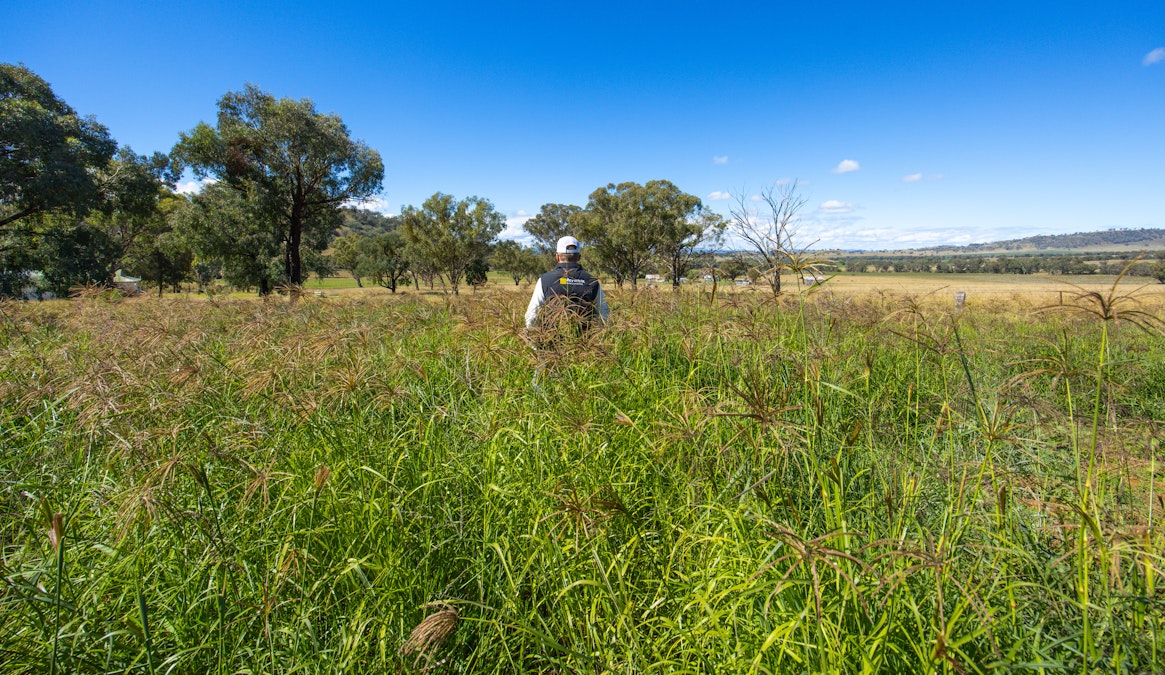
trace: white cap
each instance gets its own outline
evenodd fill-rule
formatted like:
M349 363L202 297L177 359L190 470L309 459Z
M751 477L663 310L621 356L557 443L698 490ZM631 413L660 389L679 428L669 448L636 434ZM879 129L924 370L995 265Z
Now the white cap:
M582 247L576 238L569 236L564 236L557 241L556 253L561 254L569 254L578 253Z

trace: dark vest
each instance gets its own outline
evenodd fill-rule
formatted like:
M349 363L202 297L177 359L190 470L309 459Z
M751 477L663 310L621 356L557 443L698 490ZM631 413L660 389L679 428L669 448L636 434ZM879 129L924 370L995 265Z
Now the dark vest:
M540 281L546 303L556 299L565 303L568 309L578 316L589 319L595 315L599 284L598 280L582 268L580 264L568 262L558 263L555 269L541 276Z

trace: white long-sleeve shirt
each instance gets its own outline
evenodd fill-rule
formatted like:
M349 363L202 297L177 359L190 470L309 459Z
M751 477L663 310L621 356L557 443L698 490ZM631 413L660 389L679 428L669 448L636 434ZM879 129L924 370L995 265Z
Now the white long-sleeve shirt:
M547 275L543 275L534 285L533 292L525 316L525 324L528 328L536 325L538 312L547 299L547 295L544 289L544 280ZM605 323L608 318L610 311L600 284L597 289L595 301L596 315Z

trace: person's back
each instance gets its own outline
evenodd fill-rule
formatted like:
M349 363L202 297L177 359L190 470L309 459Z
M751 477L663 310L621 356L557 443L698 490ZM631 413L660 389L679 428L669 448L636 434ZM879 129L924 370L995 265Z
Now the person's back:
M604 321L608 318L609 310L599 281L579 264L579 242L572 237L563 237L558 243L556 252L557 266L552 270L542 275L536 284L525 316L527 329L537 326L548 328L560 326L563 318L569 318L571 324L583 328L588 327L596 316Z

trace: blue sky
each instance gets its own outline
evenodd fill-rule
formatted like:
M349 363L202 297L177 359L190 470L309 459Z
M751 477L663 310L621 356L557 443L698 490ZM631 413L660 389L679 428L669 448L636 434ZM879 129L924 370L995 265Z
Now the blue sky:
M384 191L373 206L390 214L439 192L487 198L509 218L508 237L520 233L521 220L549 201L585 205L590 192L611 182L668 179L726 215L733 195L751 196L781 180L798 179L807 202L798 229L803 245L881 249L1115 228L1165 227L1165 1L1143 2L647 3L520 3L114 2L5 0L0 6L0 62L22 62L47 80L67 103L107 125L115 139L141 153L170 150L179 133L215 117L217 98L250 82L280 97L311 98L320 111L339 113L354 136L380 151L386 164Z

